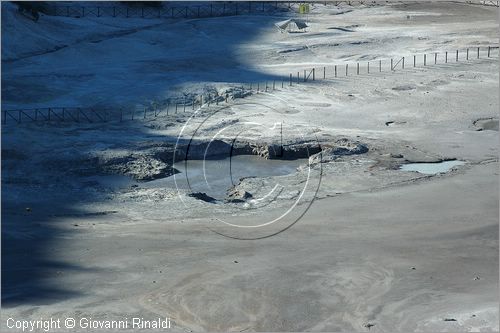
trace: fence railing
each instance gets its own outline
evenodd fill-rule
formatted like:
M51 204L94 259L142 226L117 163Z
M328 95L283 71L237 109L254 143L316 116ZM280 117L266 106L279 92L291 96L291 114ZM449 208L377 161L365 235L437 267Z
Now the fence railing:
M321 78L326 79L342 77L348 77L353 75L368 74L372 74L377 72L402 70L406 68L414 68L418 66L426 67L433 64L441 64L456 63L462 61L468 61L476 59L492 57L495 50L498 57L498 46L479 46L477 47L471 47L463 49L457 49L452 52L447 51L426 53L387 59L380 59L363 62L351 62L340 65L327 66L311 68L302 70L303 74L301 77L301 71L297 71L295 77L294 73L290 73L287 81L290 86L296 83L306 82L311 80L314 81ZM323 74L319 77L316 73Z
M25 122L50 121L57 121L88 122L103 122L107 121L109 117L107 113L101 110L99 111L92 108L72 107L48 107L44 108L20 109L2 110L2 124L6 124L7 120L14 121L19 124Z
M229 16L251 14L258 14L277 11L296 10L301 3L332 5L334 6L345 5L353 6L358 5L380 5L390 3L404 3L403 0L398 1L378 0L338 0L336 1L246 1L215 2L203 4L196 4L173 7L167 5L158 7L141 5L133 6L90 6L86 4L82 6L76 5L62 5L50 4L45 6L44 13L48 15L80 18L83 17L110 17L133 18L196 18ZM477 0L474 2L495 2L493 1Z
M133 18L197 18L227 16L272 12L279 10L287 10L293 7L297 7L299 2L264 1L260 2L250 1L246 2L216 2L204 4L179 6L178 7L162 6L155 7L147 6L98 6L54 5L48 5L45 10L46 14L55 16L76 17L110 17Z
M443 64L451 64L483 58L487 59L492 57L494 52L498 57L499 46L485 46L463 49L458 49L451 52L447 51L418 54L387 59L381 59L363 62L350 63L312 68L297 71L295 76L293 72L276 80L261 82L254 82L241 84L233 88L239 90L237 95L230 97L234 98L243 97L249 94L272 91L289 86L306 83L310 81L330 80L342 77L347 78L354 78L360 75L373 75L377 73L401 71L411 68L423 68L430 69L432 65ZM102 109L78 107L52 107L29 109L22 109L2 110L2 124L14 122L18 124L28 122L46 121L69 122L91 122L122 121L138 119L149 119L164 116L178 115L197 110L205 106L216 105L223 103L229 103L230 96L227 92L222 94L216 93L210 93L197 95L187 94L180 98L167 99L164 103L155 103L150 106L146 106L139 110L135 109L127 110L123 108L113 109Z
M86 4L82 6L76 5L65 5L49 4L45 6L43 12L48 15L79 18L84 17L110 17L133 18L198 18L228 16L251 14L258 14L280 10L286 10L297 9L303 1L233 1L229 2L216 2L204 4L177 6L179 7L161 6L156 7L143 5L133 6L90 6ZM402 3L405 1L371 0L343 0L341 1L308 1L305 3L331 5L335 6L344 5L379 5L391 3ZM499 7L499 0L465 0L464 3Z
M465 2L469 4L473 4L489 6L494 6L499 7L499 1L497 0L466 0Z

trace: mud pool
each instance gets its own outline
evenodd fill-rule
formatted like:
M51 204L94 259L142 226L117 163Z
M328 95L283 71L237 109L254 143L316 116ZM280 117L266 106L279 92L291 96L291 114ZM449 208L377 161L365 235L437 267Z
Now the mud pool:
M140 186L145 188L162 187L188 189L192 192L201 192L219 200L224 199L227 191L230 187L237 184L241 178L256 177L267 177L287 175L295 172L300 165L308 163L307 159L288 160L266 159L253 155L240 155L216 160L189 160L176 163L174 166L180 173L166 178L144 183Z
M424 174L434 174L443 173L447 172L453 168L453 167L458 166L465 164L464 161L453 160L451 161L446 161L435 163L411 163L400 166L400 170L407 171L413 171L418 172Z

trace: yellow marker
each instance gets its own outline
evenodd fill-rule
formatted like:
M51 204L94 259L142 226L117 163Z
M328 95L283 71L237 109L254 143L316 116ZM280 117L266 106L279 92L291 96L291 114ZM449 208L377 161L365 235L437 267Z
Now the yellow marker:
M302 3L304 4L299 4L299 13L302 14L308 14L310 12L310 8L308 3Z

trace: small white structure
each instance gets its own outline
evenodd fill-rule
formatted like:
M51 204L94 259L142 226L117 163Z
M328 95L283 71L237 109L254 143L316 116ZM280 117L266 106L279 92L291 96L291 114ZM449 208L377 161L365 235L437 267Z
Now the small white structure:
M304 21L296 19L289 19L287 20L275 23L275 27L276 25L280 31L281 32L293 32L302 31L309 26L304 22Z

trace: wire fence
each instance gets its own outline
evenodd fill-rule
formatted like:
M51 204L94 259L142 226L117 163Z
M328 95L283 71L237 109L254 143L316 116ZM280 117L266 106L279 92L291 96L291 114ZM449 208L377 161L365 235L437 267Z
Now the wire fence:
M412 1L366 0L352 0L332 1L246 1L214 2L203 4L199 4L179 6L163 6L129 5L113 6L105 5L101 6L77 5L65 5L49 4L45 6L43 12L48 15L78 18L89 17L109 17L132 18L200 18L243 15L253 14L272 13L278 11L282 11L297 10L300 5L305 3L312 4L319 4L336 6L345 5L351 6L368 5L403 4ZM463 3L498 6L499 0L467 0Z
M223 93L185 94L179 97L172 97L162 102L143 107L139 110L135 108L100 109L89 107L52 107L28 109L16 109L2 110L2 124L12 123L19 124L29 122L86 122L91 123L113 121L124 121L156 118L160 116L179 116L188 112L193 112L207 106L229 103L231 99L242 98L254 93L273 91L314 81L325 81L343 77L354 79L363 75L376 75L376 73L402 71L412 68L417 68L433 69L432 65L445 64L456 64L481 59L488 59L499 55L499 46L483 46L447 51L417 54L387 59L374 60L363 62L352 62L335 65L304 69L272 81L242 83L232 88L232 92L227 91Z
M499 7L499 1L497 0L466 0L465 2L469 4L475 4L489 6L494 6Z
M168 6L146 6L142 5L134 6L96 6L56 5L48 5L44 11L47 15L71 17L77 18L86 17L110 17L133 18L199 18L229 16L251 14L259 14L273 12L280 10L285 11L299 6L299 2L264 1L258 2L254 1L242 2L236 1L234 2L216 2L203 4L172 7ZM340 3L344 1L336 1Z

